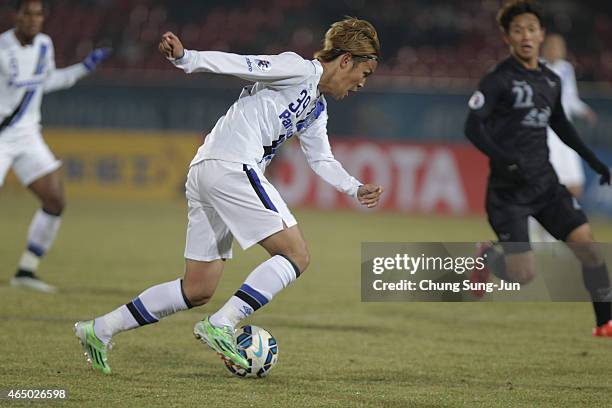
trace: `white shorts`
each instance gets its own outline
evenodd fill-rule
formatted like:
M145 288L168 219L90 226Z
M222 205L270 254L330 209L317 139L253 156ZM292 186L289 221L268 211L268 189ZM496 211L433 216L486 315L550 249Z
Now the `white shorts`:
M36 180L56 170L61 167L61 161L57 160L41 136L40 132L36 131L19 135L8 134L6 130L0 134L0 186L2 186L9 169L12 167L15 174L23 185L27 186Z
M549 159L555 170L558 176L560 183L567 186L583 186L585 178L581 157L575 151L563 143L552 129L547 128L547 141L550 153Z
M234 236L242 248L246 249L284 228L283 223L288 227L295 226L297 222L278 192L257 167L238 163L219 160L205 160L192 166L189 171L186 184L186 193L188 204L188 222L185 253L185 258L200 261L210 261L218 259L228 259L232 257L232 242Z

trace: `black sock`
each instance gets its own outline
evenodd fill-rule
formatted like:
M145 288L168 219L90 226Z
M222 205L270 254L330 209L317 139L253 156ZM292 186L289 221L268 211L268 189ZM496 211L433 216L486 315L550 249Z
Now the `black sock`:
M493 247L491 247L485 251L484 255L486 259L486 263L492 273L497 277L502 280L509 282L513 282L513 280L507 275L506 270L506 266L504 253L498 251Z
M18 269L15 275L15 277L24 277L35 278L34 273L31 271L26 270L22 269Z
M596 267L588 267L583 265L582 269L584 285L589 292L593 301L593 305L596 318L597 326L600 326L606 323L612 319L612 315L611 302L607 301L599 301L609 294L610 288L610 282L607 267L605 263Z

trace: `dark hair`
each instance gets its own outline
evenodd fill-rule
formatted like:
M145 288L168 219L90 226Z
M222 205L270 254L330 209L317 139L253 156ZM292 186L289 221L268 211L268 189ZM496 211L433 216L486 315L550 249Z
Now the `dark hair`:
M37 2L41 3L42 7L46 10L47 8L46 1L44 0L15 0L14 3L15 7L15 11L19 12L22 6L27 3L32 2Z
M535 15L539 21L540 25L544 28L544 23L541 10L539 6L535 1L529 0L510 0L499 11L497 17L497 21L500 28L503 32L507 33L512 21L516 16L527 13Z

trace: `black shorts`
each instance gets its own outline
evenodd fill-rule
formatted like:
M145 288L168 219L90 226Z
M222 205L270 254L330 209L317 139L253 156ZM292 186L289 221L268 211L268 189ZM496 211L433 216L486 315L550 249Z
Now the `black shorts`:
M564 185L556 183L526 204L523 190L519 195L516 190L508 189L498 189L488 188L486 198L486 209L489 222L503 247L505 252L518 253L530 250L528 227L528 217L533 216L554 238L564 241L571 232L588 221L578 202L571 194ZM510 242L519 244L503 245Z

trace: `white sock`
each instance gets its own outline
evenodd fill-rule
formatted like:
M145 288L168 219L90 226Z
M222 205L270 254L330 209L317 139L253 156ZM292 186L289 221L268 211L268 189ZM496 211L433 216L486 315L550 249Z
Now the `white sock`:
M146 290L132 301L103 316L99 317L94 320L94 330L97 337L104 343L108 343L112 337L116 333L128 330L145 325L155 323L160 319L177 312L191 307L184 295L182 290L181 279L172 281L154 286Z
M18 269L33 272L37 270L41 257L48 251L55 239L61 223L61 216L52 215L47 213L41 209L38 209L33 218L29 227L28 236L28 242L27 247L22 256L19 262Z
M276 255L258 266L251 272L243 284L238 290L226 303L223 307L210 317L210 321L213 326L220 327L227 326L235 328L241 320L247 317L270 301L276 294L286 287L299 276L299 270L295 264L285 257L280 255Z

